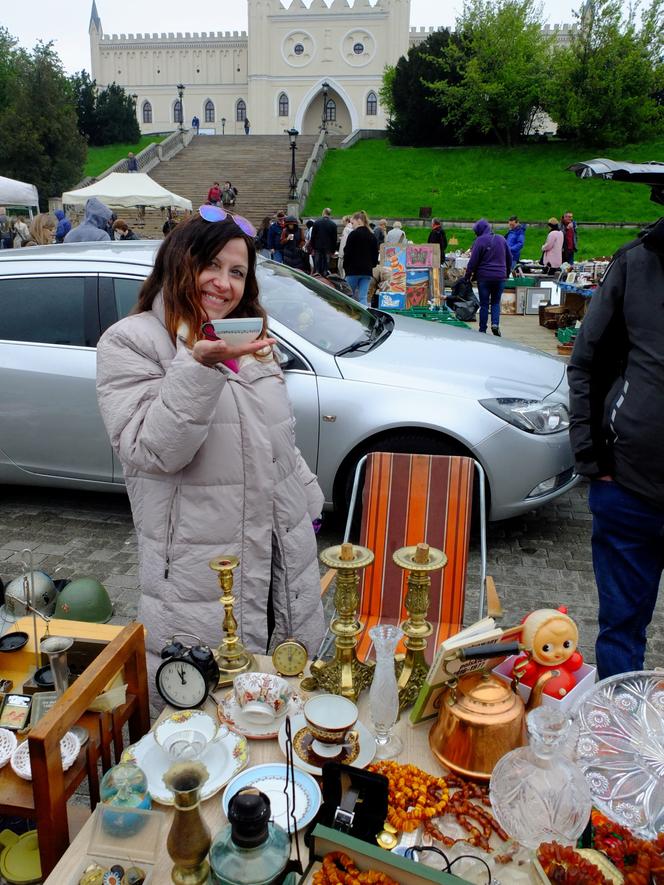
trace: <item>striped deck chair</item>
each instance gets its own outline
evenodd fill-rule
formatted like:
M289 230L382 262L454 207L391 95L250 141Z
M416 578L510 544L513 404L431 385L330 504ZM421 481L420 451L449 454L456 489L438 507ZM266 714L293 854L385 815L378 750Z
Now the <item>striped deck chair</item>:
M499 604L492 581L486 578L486 536L484 490L484 473L477 461L461 456L411 455L379 452L369 454L359 462L356 472L345 535L345 541L349 536L362 469L366 463L362 501L362 514L359 543L374 551L375 562L366 569L361 580L360 619L366 627L358 642L358 656L363 660L372 649L368 629L378 623L398 623L406 617L404 602L407 590L406 574L392 561L392 553L400 547L425 542L444 551L449 559L444 570L431 573L431 591L428 618L435 628L426 653L430 659L443 640L461 629L464 612L466 581L472 511L474 474L478 471L480 482L481 562L481 579L478 617L482 617L487 583L491 614L499 614ZM320 582L324 593L330 583L329 572ZM318 653L324 655L325 641Z

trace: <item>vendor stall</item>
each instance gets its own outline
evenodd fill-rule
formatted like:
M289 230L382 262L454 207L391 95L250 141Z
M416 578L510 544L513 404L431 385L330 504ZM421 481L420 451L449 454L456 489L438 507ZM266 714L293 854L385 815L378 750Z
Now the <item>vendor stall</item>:
M31 184L5 177L0 176L0 207L16 209L26 209L31 219L34 210L39 211L39 201L37 188Z
M191 211L192 207L191 201L165 189L145 173L111 173L102 179L82 188L62 193L62 201L64 206L84 206L89 198L95 197L111 208L128 208L140 206L155 208L174 208Z

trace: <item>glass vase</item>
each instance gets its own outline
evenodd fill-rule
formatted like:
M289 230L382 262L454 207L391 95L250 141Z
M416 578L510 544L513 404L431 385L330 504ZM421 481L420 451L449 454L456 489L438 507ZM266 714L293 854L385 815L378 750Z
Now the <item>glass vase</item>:
M398 755L403 747L401 739L393 734L392 730L398 718L399 710L399 700L395 666L395 653L397 645L404 634L400 627L390 625L378 625L368 630L375 649L376 663L369 696L370 712L374 727L376 744L376 759L390 759Z
M528 714L527 721L530 743L506 754L495 766L490 783L490 799L495 817L510 836L526 847L537 848L540 843L554 841L567 846L573 846L587 825L591 810L591 795L583 773L565 754L570 737L570 721L563 713L550 707L540 706Z

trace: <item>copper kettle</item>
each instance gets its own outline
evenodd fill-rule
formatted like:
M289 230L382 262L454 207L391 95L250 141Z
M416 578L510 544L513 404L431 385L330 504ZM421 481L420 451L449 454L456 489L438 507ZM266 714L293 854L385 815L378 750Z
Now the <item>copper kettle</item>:
M488 781L495 765L506 753L527 743L525 723L526 706L514 687L487 671L472 672L453 681L440 695L438 717L429 734L430 749L443 765L462 776L475 780ZM553 673L549 672L539 679L532 691L528 707L539 705L543 686ZM486 652L475 655L470 649L464 656L465 659L490 656ZM503 654L513 652L505 646ZM491 655L496 656L495 644Z

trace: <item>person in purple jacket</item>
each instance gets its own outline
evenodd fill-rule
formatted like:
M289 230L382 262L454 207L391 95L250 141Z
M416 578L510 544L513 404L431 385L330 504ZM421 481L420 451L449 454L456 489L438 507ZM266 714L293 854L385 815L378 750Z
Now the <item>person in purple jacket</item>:
M499 325L501 299L505 278L509 276L511 270L512 256L508 245L504 237L494 234L488 221L480 218L473 227L476 238L473 244L465 276L466 280L471 281L474 275L477 282L480 303L479 316L479 332L486 333L490 307L491 313L491 331L496 336L501 336Z

